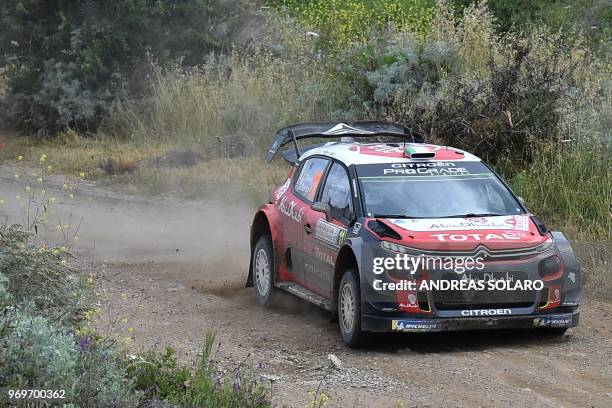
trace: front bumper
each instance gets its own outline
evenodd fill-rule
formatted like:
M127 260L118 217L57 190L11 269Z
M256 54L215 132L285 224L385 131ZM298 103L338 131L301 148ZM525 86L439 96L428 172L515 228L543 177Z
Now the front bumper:
M432 332L474 330L507 329L567 328L577 326L579 322L579 310L568 313L554 313L508 316L464 317L442 318L417 318L406 316L391 317L366 314L362 316L362 330L369 332Z

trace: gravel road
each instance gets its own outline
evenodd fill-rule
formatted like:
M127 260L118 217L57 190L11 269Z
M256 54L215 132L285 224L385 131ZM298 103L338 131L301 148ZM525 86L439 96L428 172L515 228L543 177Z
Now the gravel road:
M77 261L96 274L102 312L98 325L101 331L122 340L125 336L133 338L125 346L132 351L169 345L177 349L180 359L187 362L195 360L205 332L212 327L218 332L218 362L229 370L241 363L252 365L257 373L274 379L273 390L274 400L278 406L305 407L313 400L309 392L321 385L329 394L329 407L471 407L484 406L601 407L612 406L612 300L586 293L579 327L558 338L527 332L473 332L445 334L378 336L372 347L364 350L351 350L344 346L336 326L322 310L286 295L278 308L263 308L257 304L253 291L244 287L248 261L248 229L254 205L238 196L221 196L202 202L179 202L169 199L146 200L80 181L72 191L62 187L66 180L55 176L46 188L57 195L49 223L61 223L71 217L74 223L83 219L75 246ZM6 201L0 208L0 218L10 222L19 221L22 208L15 196L23 193L23 185L13 177L20 169L0 166L0 197ZM42 233L53 243L63 239L52 227ZM342 367L329 369L328 354L337 355ZM133 327L135 332L127 335L127 327Z

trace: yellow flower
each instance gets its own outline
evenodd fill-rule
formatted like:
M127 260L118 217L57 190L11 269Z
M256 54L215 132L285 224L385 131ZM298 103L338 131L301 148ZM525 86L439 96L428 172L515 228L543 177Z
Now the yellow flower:
M47 157L47 155L46 154L42 154L40 157L39 161L42 163L43 161L44 163Z
M68 185L67 184L63 184L63 189L68 189Z
M67 265L68 261L67 263L67 260L64 259L60 261L61 265L65 265L63 266Z
M71 194L69 194L69 198L72 198L70 199L74 198L74 196L71 192Z
M134 333L134 328L130 327L127 329L128 333Z
M42 177L38 177L40 178L37 178L37 182L40 183L44 182L43 181Z
M80 172L80 177L83 178L85 177L85 173L84 172Z
M26 192L30 192L31 191L31 187L28 185L26 185L25 190Z
M23 157L24 156L21 155L17 156L17 158L20 162L21 161L23 160Z
M19 174L16 174L14 175L15 179L19 179L20 175L19 177Z
M47 171L50 171L48 172L52 171L53 167L50 165L47 166Z
M54 202L55 204L56 198L54 197L52 197L49 199L49 203L53 204Z

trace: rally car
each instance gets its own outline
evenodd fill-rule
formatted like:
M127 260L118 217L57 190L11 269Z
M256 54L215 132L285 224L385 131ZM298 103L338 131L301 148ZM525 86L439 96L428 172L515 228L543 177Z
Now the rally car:
M299 124L280 129L266 155L270 162L283 145L293 144L281 153L291 167L287 179L272 191L268 202L256 212L251 229L251 257L247 286L253 286L260 304L269 305L280 290L288 292L328 310L338 318L342 338L350 346L358 346L366 341L369 332L418 332L510 328L532 328L557 335L578 324L581 276L580 268L569 242L561 232L549 231L541 221L527 210L523 202L495 172L476 156L455 148L424 143L423 138L401 125L379 122ZM298 141L315 138L321 143L300 147Z

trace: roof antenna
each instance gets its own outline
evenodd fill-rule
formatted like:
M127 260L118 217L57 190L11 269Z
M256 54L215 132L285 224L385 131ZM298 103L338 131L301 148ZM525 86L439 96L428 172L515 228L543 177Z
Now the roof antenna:
M294 143L294 146L296 154L296 161L300 159L301 154L298 147L296 138L295 134L293 130L289 129L288 131L290 134Z

